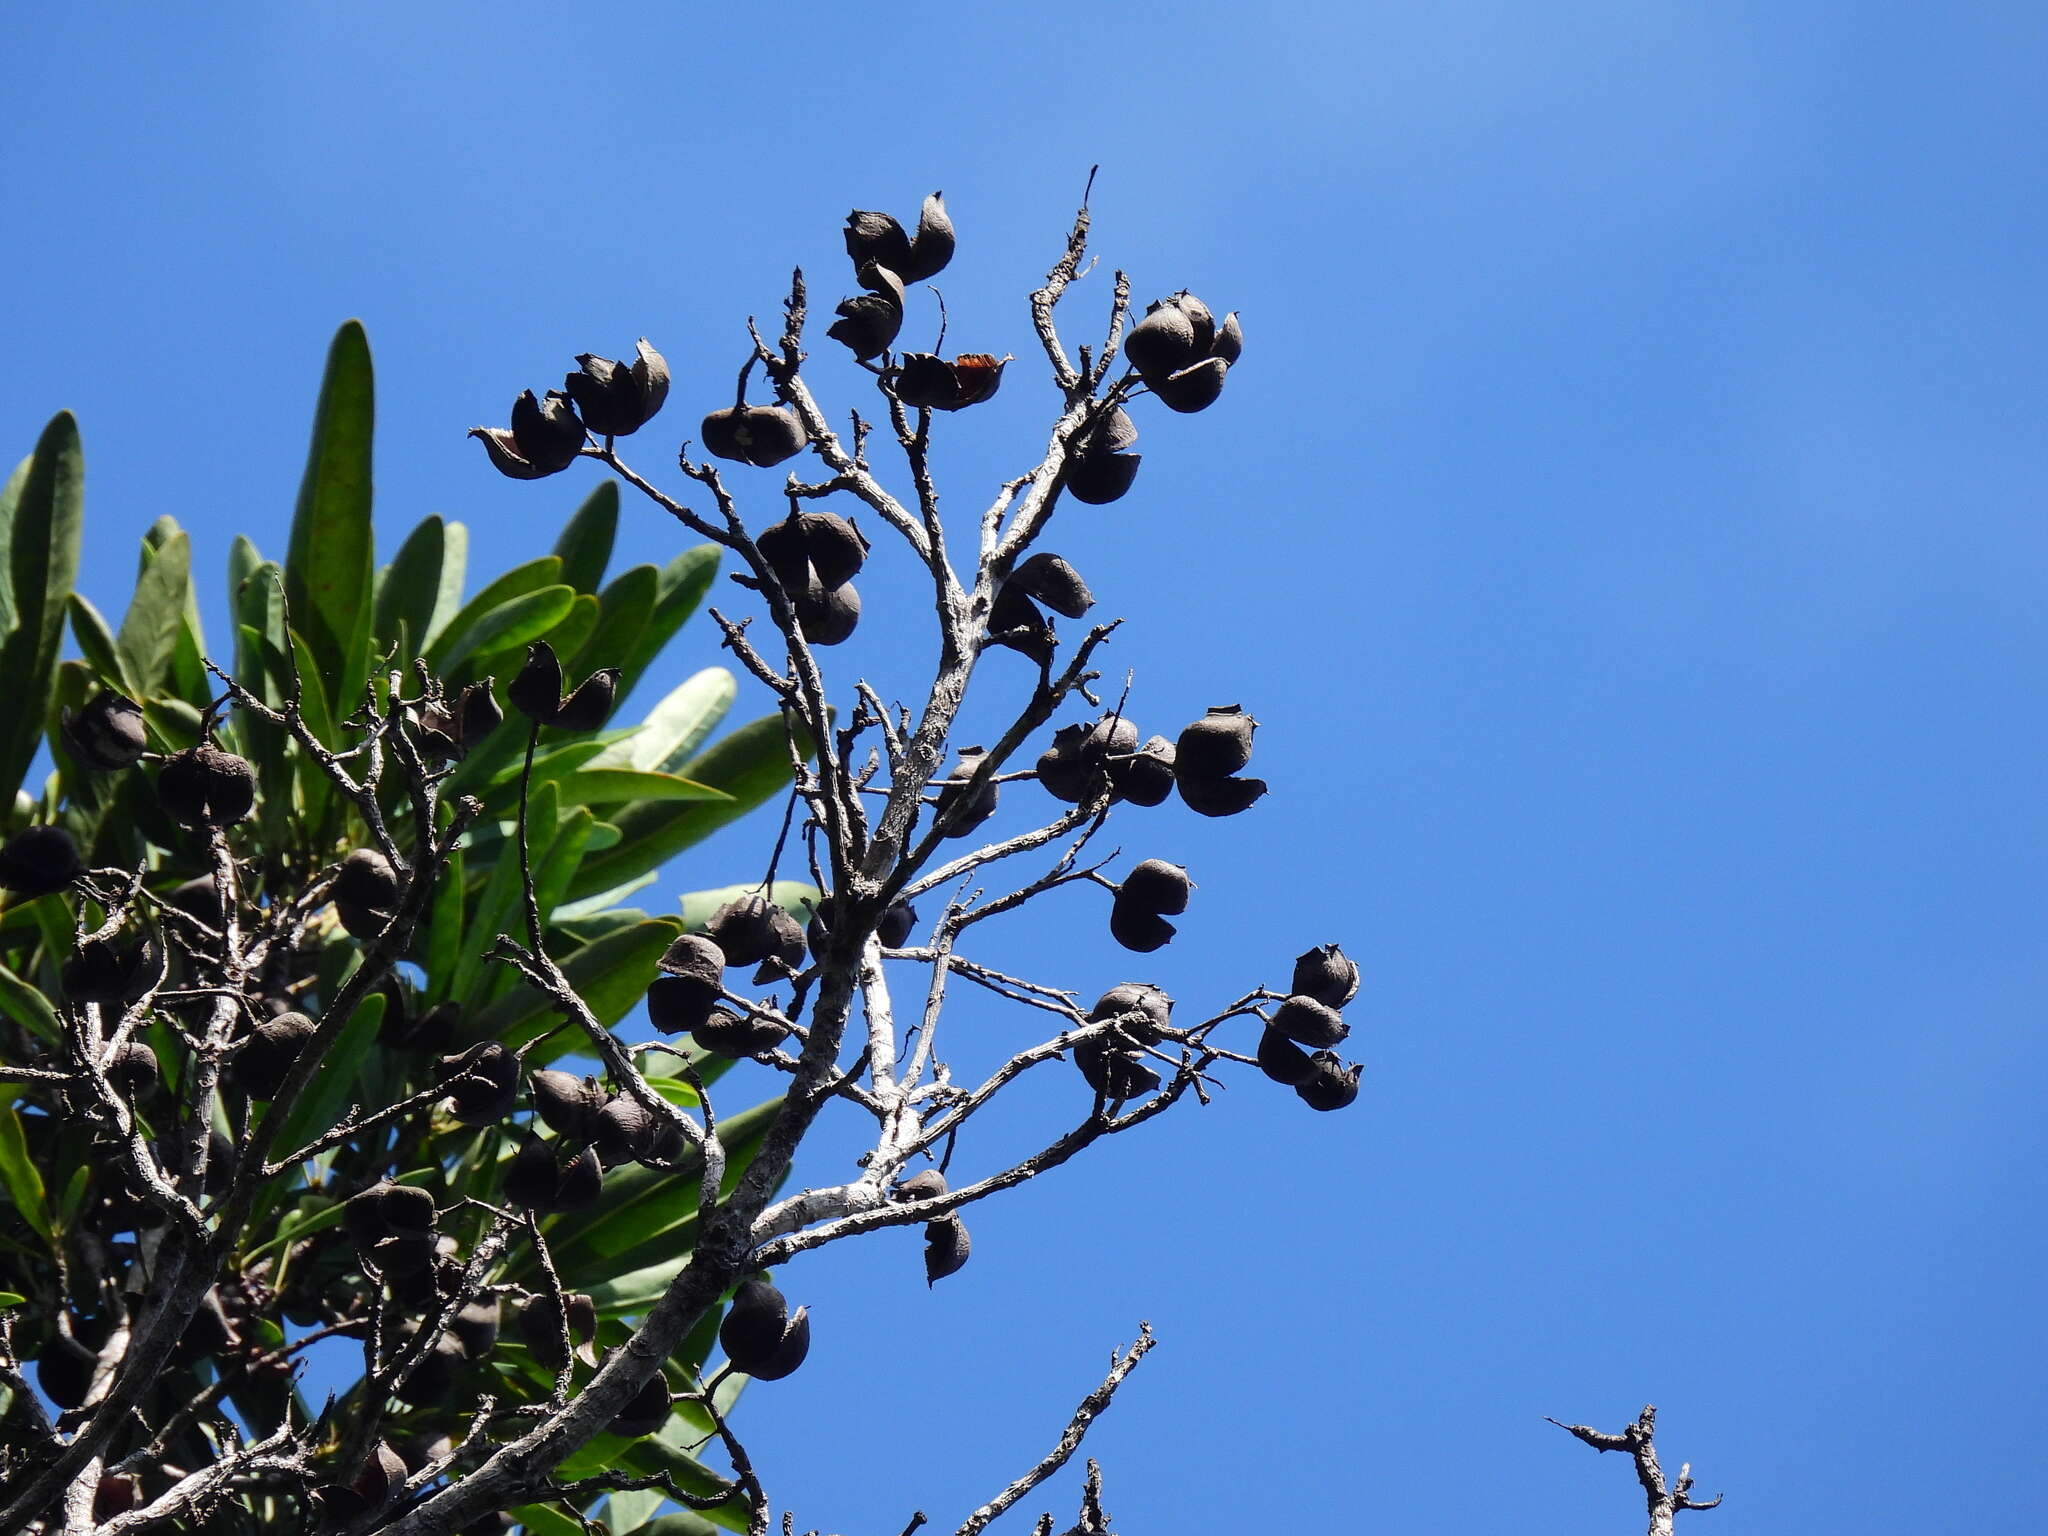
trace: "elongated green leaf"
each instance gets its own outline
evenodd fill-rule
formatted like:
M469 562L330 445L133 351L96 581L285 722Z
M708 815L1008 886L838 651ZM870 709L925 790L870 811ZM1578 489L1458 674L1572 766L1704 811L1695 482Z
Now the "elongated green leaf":
M314 429L284 565L291 626L305 637L333 697L353 708L367 678L374 558L372 499L373 370L366 336L359 321L345 322L332 342L316 410Z
M511 1513L522 1529L531 1536L587 1536L587 1528L581 1521L563 1513L556 1507L548 1505L532 1505L515 1508Z
M566 525L553 551L561 560L561 579L584 593L596 594L611 555L618 519L620 498L618 481L607 478L593 489Z
M759 883L721 887L685 894L681 899L683 921L692 930L700 929L720 907L742 896L760 892ZM799 923L808 923L811 913L823 894L816 885L800 881L776 880L770 893L770 899L797 919Z
M62 1025L54 1009L42 992L4 966L0 966L0 1009L11 1019L21 1024L37 1037L53 1047L61 1046Z
M710 748L680 766L681 777L727 792L733 798L725 802L661 801L628 806L612 818L623 835L618 847L586 858L569 895L571 900L621 885L653 869L782 790L790 783L789 748L781 715L760 718L720 739Z
M187 605L190 595L190 541L181 530L153 551L145 544L143 564L131 602L115 641L125 677L136 698L147 698L164 691L171 680L180 635L185 626Z
M0 716L0 805L12 801L40 745L77 566L83 519L83 457L76 422L69 412L60 412L46 427L24 473L0 500L0 536L6 544L6 571L14 626L0 645L0 678L5 678L10 708Z
M5 577L11 570L11 537L14 520L33 460L32 456L18 462L5 481L0 483L0 577ZM18 616L14 604L11 579L0 579L0 636L10 633L16 626Z
M574 673L585 674L603 666L624 666L631 658L648 623L652 620L661 592L661 573L655 566L645 564L633 566L606 585L599 597L599 617L597 626L569 665Z
M0 1112L0 1184L21 1216L35 1232L47 1241L52 1234L43 1179L29 1151L23 1126L17 1112L9 1101ZM14 1094L10 1089L4 1097L10 1101Z
M424 649L441 591L446 531L441 517L428 516L410 533L380 577L375 605L374 634L380 646L398 644L402 628L407 650L400 660L408 662Z
M584 769L565 776L560 783L566 805L605 805L623 802L682 801L702 801L725 802L733 798L726 792L676 775L619 769Z
M511 599L482 615L468 627L452 626L442 639L458 636L436 661L430 658L430 663L441 676L449 676L469 655L518 649L546 634L566 617L576 600L575 590L565 585L552 585Z
M578 593L561 620L542 635L559 657L574 657L578 655L599 621L600 607L598 599L588 594ZM524 642L512 646L496 648L490 654L476 653L474 667L477 672L515 673L524 660ZM571 682L580 681L584 672L572 669L570 675Z
M442 671L451 651L460 644L464 655L477 648L466 640L467 631L487 615L510 601L547 587L561 585L559 557L549 555L517 566L495 579L465 603L438 631L424 653L430 667L438 673ZM451 525L444 532L445 539L460 525Z
M86 660L106 685L128 691L133 686L125 675L114 637L104 618L83 594L71 593L67 605L74 638Z
M158 517L145 534L145 542L152 550L161 550L174 539L186 538L188 549L188 579L185 584L184 619L178 629L166 686L189 702L203 704L213 697L213 679L205 670L204 659L208 656L196 585L189 578L189 537L184 534L174 518L166 514Z
M668 563L661 573L660 591L652 614L624 663L619 696L624 699L683 623L695 612L716 576L720 553L717 546L708 543L685 550Z
M736 680L726 668L713 666L695 673L658 702L631 737L614 745L592 763L592 767L626 767L647 771L674 773L700 747L727 712L737 692Z
M515 844L509 837L496 859L469 924L469 942L458 961L451 993L468 1010L482 1005L494 992L490 972L496 969L487 958L497 936L503 933L527 942L518 917L522 900L521 873ZM559 798L553 782L532 787L529 798L529 853L537 861L553 843L559 817Z
M609 1026L625 1016L643 998L656 973L656 961L682 929L674 919L655 919L609 935L576 950L561 962L564 974L600 1022ZM465 1031L471 1039L493 1039L516 1046L551 1029L555 1020L552 1004L528 987L491 1002ZM534 1053L550 1060L575 1047L578 1041L564 1034Z

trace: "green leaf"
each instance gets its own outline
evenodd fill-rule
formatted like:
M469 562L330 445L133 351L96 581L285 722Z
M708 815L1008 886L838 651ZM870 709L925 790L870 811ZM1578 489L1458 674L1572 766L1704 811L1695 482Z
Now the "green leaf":
M529 1505L514 1509L510 1513L529 1536L586 1536L586 1527L582 1522L549 1505Z
M0 1010L52 1047L60 1047L62 1042L62 1025L55 1009L41 991L4 966L0 964Z
M407 663L423 650L441 591L446 531L440 516L428 516L409 535L381 574L375 602L374 633L380 646L398 644L402 630L408 650L398 659Z
M104 618L83 594L70 594L67 605L74 638L85 658L104 684L127 692L131 686L124 674L114 637Z
M669 943L683 931L675 919L654 919L603 937L574 951L560 964L569 981L601 1024L613 1025L640 1002L657 972L656 962ZM495 1039L514 1047L552 1028L553 1004L530 988L524 987L489 1004L466 1030L469 1039ZM576 1046L576 1037L565 1035L534 1053L551 1060Z
M47 1208L44 1180L28 1149L25 1132L18 1113L9 1101L6 1108L0 1111L0 1180L13 1204L30 1227L46 1241L53 1235ZM15 1091L5 1090L4 1099L11 1101Z
M8 689L9 708L0 718L0 805L11 802L41 744L68 605L76 573L83 521L83 457L76 422L69 412L60 412L46 427L25 469L0 492L0 548L4 548L8 607L15 621L0 646L0 674Z
M716 1536L721 1528L709 1519L690 1511L680 1510L661 1515L620 1536ZM745 1530L748 1526L743 1522L728 1529Z
M571 900L613 888L661 866L676 854L770 798L790 783L790 759L783 717L775 715L758 719L720 739L713 746L680 766L680 776L723 791L734 798L725 802L661 801L629 806L612 818L623 834L618 847L586 859L569 896Z
M273 1146L276 1156L286 1155L333 1128L355 1094L359 1077L374 1051L377 1032L387 1000L383 993L370 993L361 1000L325 1054L319 1069L303 1089Z
M450 995L459 1000L466 1011L482 1005L493 993L491 972L496 969L487 958L498 934L508 934L526 943L526 936L517 918L522 901L521 875L515 842L508 837L493 865L470 925L470 940L458 962ZM559 818L559 798L553 783L542 783L532 788L529 797L530 856L537 859L553 843Z
M115 641L123 673L134 696L141 700L165 691L170 681L190 595L190 540L181 530L152 552L146 544L134 595Z
M618 481L606 478L593 489L566 525L553 551L561 560L561 579L584 593L596 594L612 552L619 512L620 495Z
M623 669L619 697L624 699L680 626L698 607L715 577L719 562L719 546L707 543L686 550L674 558L660 573L659 592L652 614L621 665Z
M17 1293L0 1291L0 1308L11 1308L23 1305L27 1301L25 1297Z
M641 772L622 769L586 769L567 774L560 782L565 804L582 805L603 805L629 801L729 801L732 797L724 791L672 774Z
M577 598L573 588L554 584L513 598L482 614L466 627L459 622L441 636L447 648L437 657L429 656L429 664L439 675L447 676L470 654L485 654L519 648L545 635L568 615Z
M726 886L685 894L681 899L683 919L687 928L694 931L701 928L718 908L742 896L758 893L762 887L757 883ZM770 899L792 915L801 925L809 922L814 905L823 898L818 886L802 881L776 880L770 892Z
M697 750L727 713L738 689L732 672L716 666L701 670L685 680L655 705L632 736L608 748L592 765L672 773Z
M577 657L599 621L600 607L598 599L588 594L578 592L563 618L542 635L559 657ZM524 642L517 646L495 649L488 655L478 654L473 665L480 672L515 672L524 659ZM580 682L583 672L572 667L570 674L571 682Z
M361 323L351 320L342 325L331 346L317 407L306 469L291 531L285 573L291 626L305 636L333 698L353 709L367 678L374 561L372 514L372 437L374 418L374 386L370 350ZM342 743L323 737L331 747Z
M465 937L464 849L458 843L433 892L425 931L417 939L428 984L428 1002L439 1002L452 995L451 986Z
M459 521L448 521L443 529L443 550L439 590L432 615L420 647L422 652L460 612L466 573L467 527Z
M188 579L186 583L183 623L178 627L166 686L190 702L206 703L214 696L214 683L203 662L208 654L195 584L189 580L189 541L188 537ZM151 550L161 550L174 539L186 537L173 517L167 514L158 517L143 537Z
M510 601L550 586L560 585L560 560L551 554L515 567L491 582L441 626L423 654L431 669L440 674L451 650L461 644L464 655L477 647L466 641L467 631L489 613ZM460 525L450 525L444 537Z

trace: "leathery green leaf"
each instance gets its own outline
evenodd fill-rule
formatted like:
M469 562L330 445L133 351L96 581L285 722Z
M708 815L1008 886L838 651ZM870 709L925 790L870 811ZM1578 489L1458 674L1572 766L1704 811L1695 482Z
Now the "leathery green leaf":
M8 602L15 624L0 646L0 676L6 679L11 706L0 726L0 805L11 802L39 748L76 573L83 521L83 455L76 422L69 412L60 412L46 427L25 468L0 497L0 543L5 549Z
M642 998L657 973L656 961L682 929L675 919L653 919L607 935L572 952L561 964L565 975L599 1021L608 1026L625 1016ZM490 1003L464 1031L472 1039L495 1039L514 1047L554 1027L553 1005L539 993L524 987ZM576 1047L578 1038L565 1033L533 1053L550 1060Z
M35 1232L47 1241L52 1235L44 1181L29 1151L20 1115L12 1106L13 1090L6 1090L4 1096L5 1108L0 1110L0 1183L23 1218Z
M190 540L181 530L152 551L146 546L133 598L115 639L124 674L139 698L157 695L169 683L190 595Z
M285 562L285 581L291 626L304 636L335 699L352 701L359 696L367 674L374 562L372 515L372 441L374 418L374 381L369 346L361 324L351 319L340 327L331 345L316 409L314 427Z
M553 551L561 560L561 579L584 593L596 594L611 555L619 513L620 497L618 481L606 478L593 489L567 523Z
M425 518L408 536L381 575L375 602L373 632L380 647L398 644L402 625L407 650L399 659L408 662L423 650L441 591L446 537L444 521L437 515Z

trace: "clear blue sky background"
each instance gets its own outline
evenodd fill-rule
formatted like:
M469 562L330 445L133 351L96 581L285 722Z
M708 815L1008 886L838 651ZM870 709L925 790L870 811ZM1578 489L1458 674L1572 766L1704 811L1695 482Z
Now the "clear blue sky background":
M786 1286L817 1313L812 1363L749 1399L743 1425L800 1527L892 1533L920 1506L944 1529L1033 1459L1142 1316L1165 1340L1091 1439L1125 1532L1291 1529L1564 1534L1641 1529L1633 1479L1543 1423L1545 1413L1617 1428L1646 1399L1664 1407L1666 1453L1730 1496L1714 1531L1917 1533L2006 1526L2042 1420L2044 837L2043 106L2048 10L2026 3L933 6L32 8L10 17L0 440L16 456L57 406L81 413L89 455L87 591L115 607L150 519L176 514L217 573L238 530L281 552L325 342L346 315L366 320L380 367L379 513L385 549L429 511L462 517L493 568L542 552L590 477L511 484L461 435L586 351L653 337L677 369L670 411L633 445L653 470L729 386L747 312L771 315L792 262L838 298L842 215L946 189L964 243L944 280L958 345L1020 354L1000 399L961 421L943 463L956 516L1037 451L1050 398L1022 308L1095 161L1098 250L1148 297L1185 285L1244 316L1249 349L1220 406L1196 419L1147 413L1138 490L1110 509L1068 508L1051 538L1128 624L1116 652L1148 731L1240 698L1263 720L1256 763L1276 792L1243 819L1132 814L1125 847L1186 862L1203 887L1174 947L1140 962L1112 948L1081 895L1037 909L990 953L1085 990L1150 975L1194 1005L1273 979L1305 943L1340 938L1363 962L1361 1106L1321 1117L1249 1075L1220 1098L973 1214L974 1263L927 1294L912 1232L841 1247L792 1267ZM843 659L904 690L925 654L906 559L884 550L864 586L873 615ZM745 877L760 822L694 852L671 890ZM966 1061L1020 1039L1028 1022L968 1001L953 1029ZM659 560L678 540L652 511L632 514L623 552ZM1077 1113L1079 1086L1059 1080L1004 1135ZM858 376L828 355L819 374L843 410ZM678 662L717 660L699 620ZM810 1174L840 1177L851 1125Z

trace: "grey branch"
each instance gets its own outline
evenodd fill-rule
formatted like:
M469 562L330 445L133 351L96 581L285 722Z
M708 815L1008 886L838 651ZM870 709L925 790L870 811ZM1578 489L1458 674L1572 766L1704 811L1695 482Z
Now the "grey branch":
M1657 1454L1654 1437L1657 1408L1647 1404L1634 1422L1618 1433L1606 1433L1584 1425L1566 1424L1554 1418L1546 1418L1598 1452L1623 1451L1631 1455L1638 1480L1644 1490L1648 1516L1648 1536L1672 1536L1676 1513L1682 1510L1704 1510L1718 1507L1724 1495L1717 1494L1710 1500L1698 1501L1689 1496L1694 1485L1689 1463L1682 1464L1677 1482L1668 1484Z

